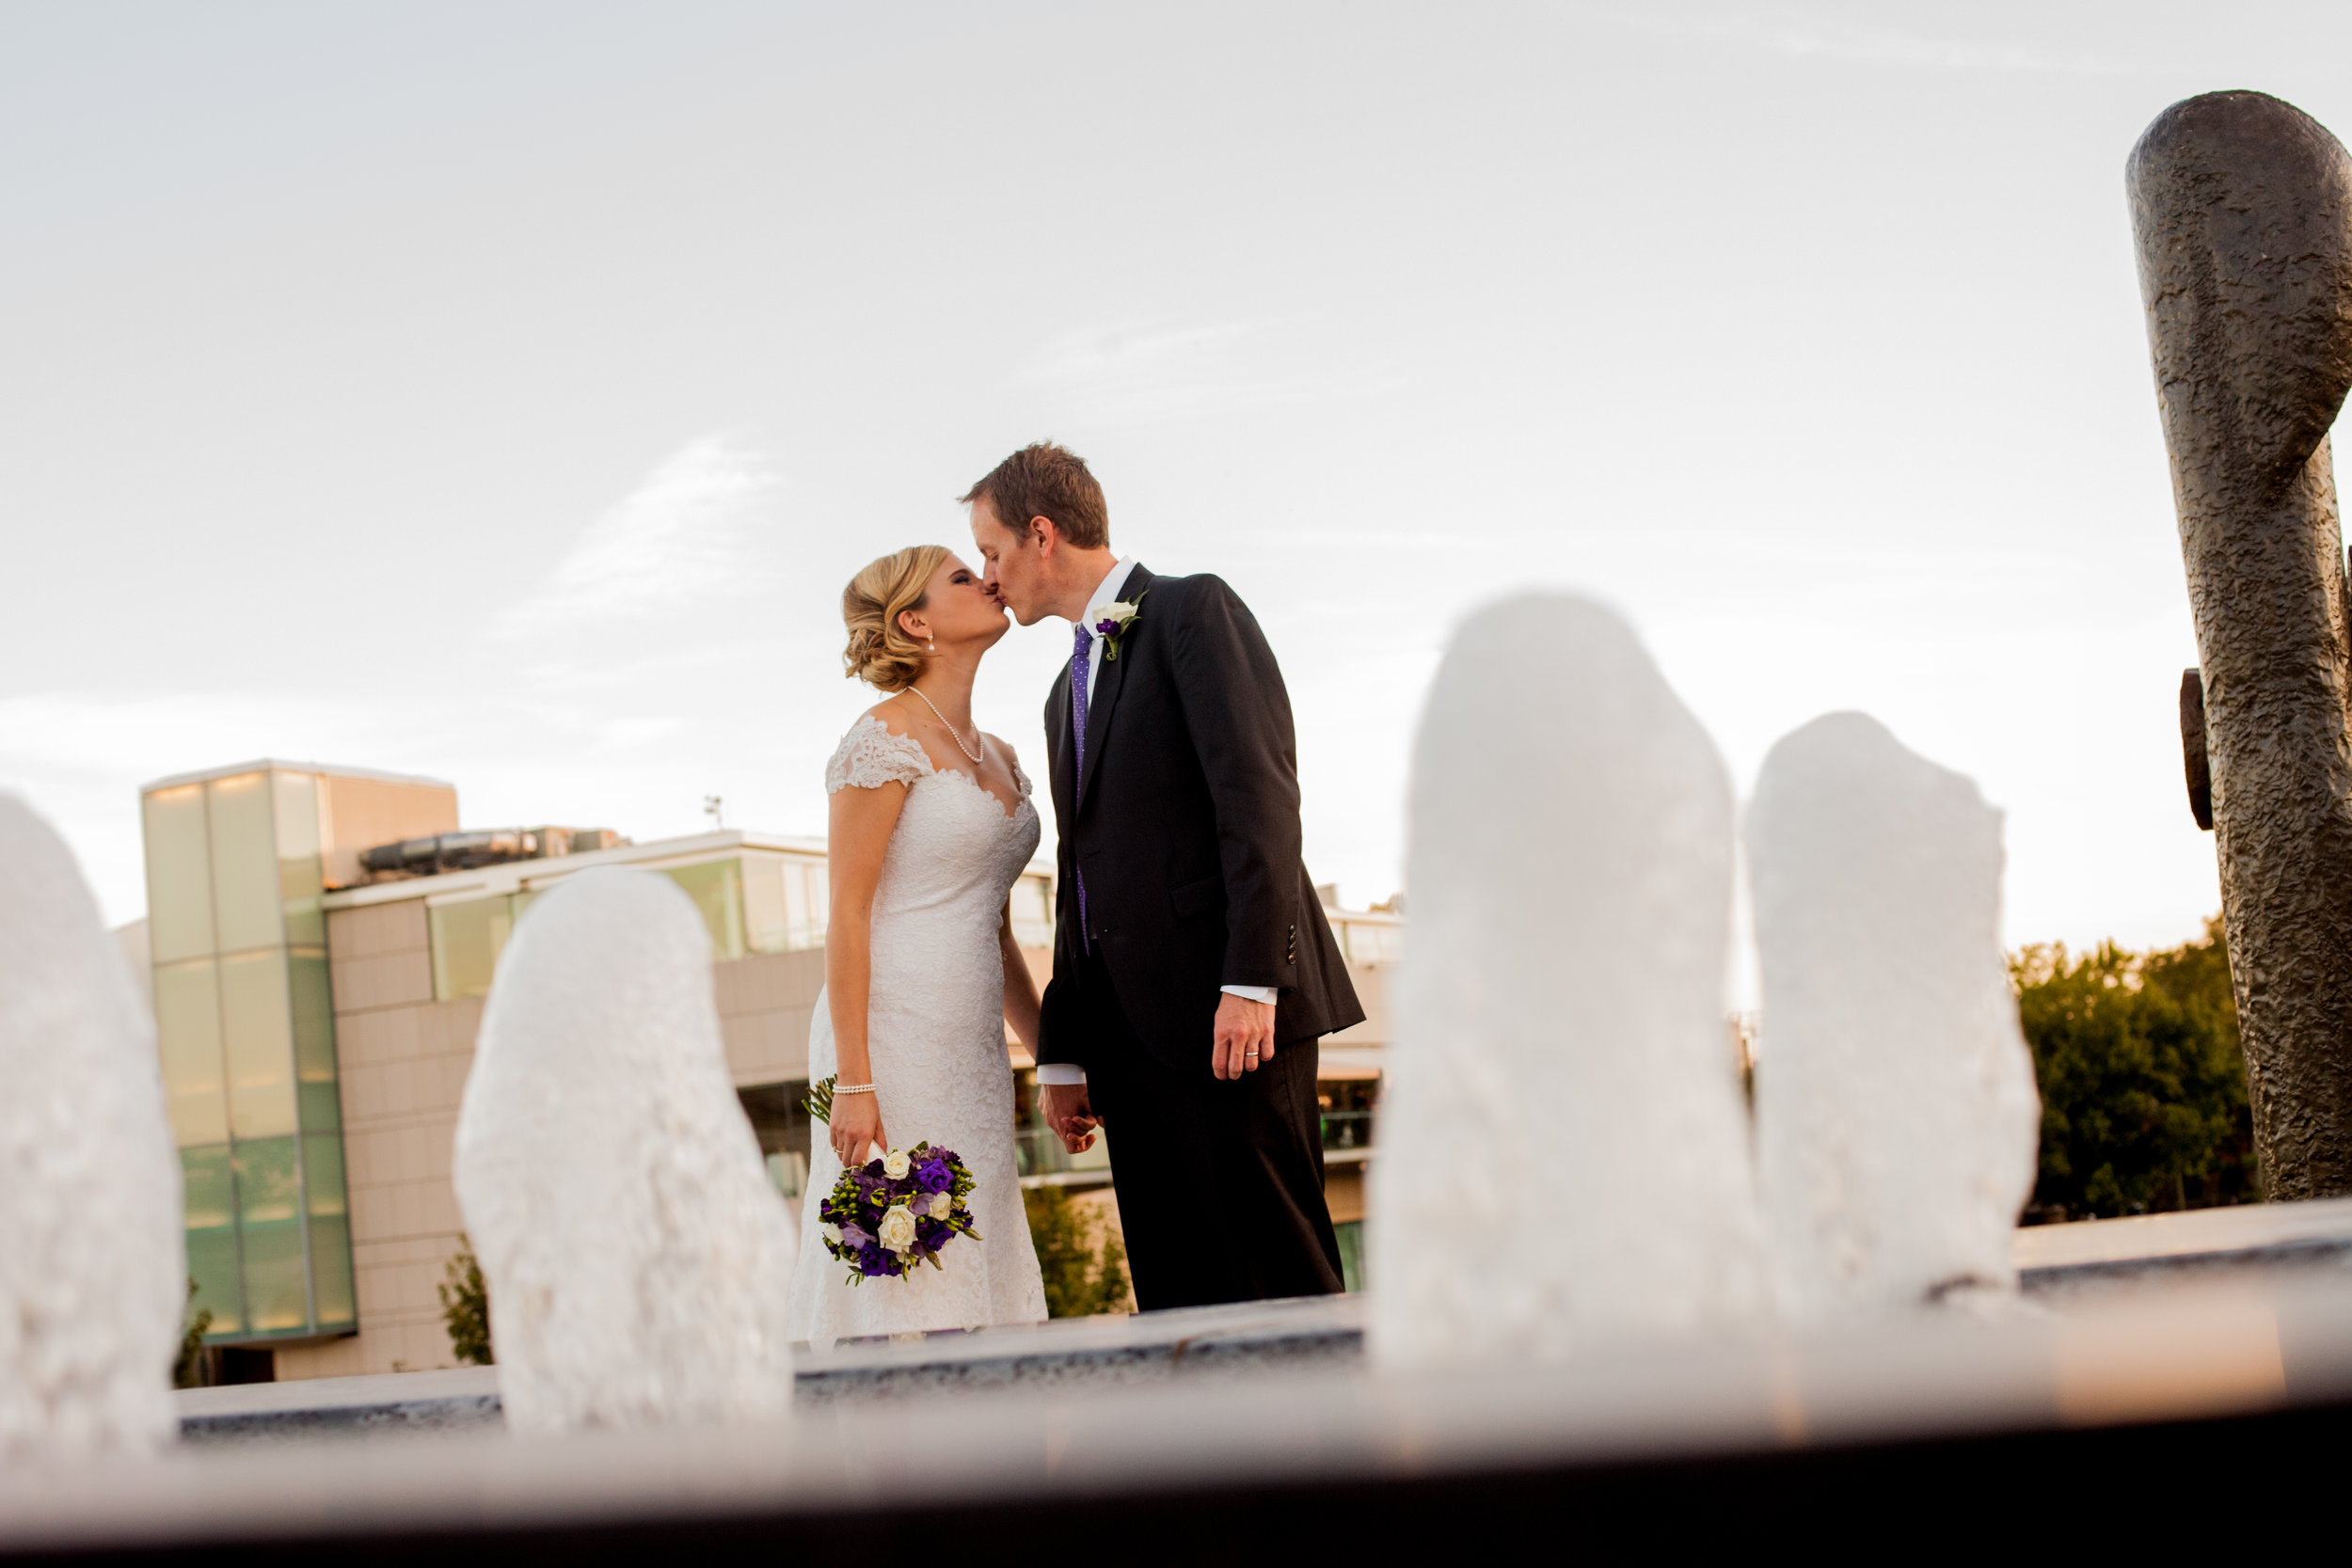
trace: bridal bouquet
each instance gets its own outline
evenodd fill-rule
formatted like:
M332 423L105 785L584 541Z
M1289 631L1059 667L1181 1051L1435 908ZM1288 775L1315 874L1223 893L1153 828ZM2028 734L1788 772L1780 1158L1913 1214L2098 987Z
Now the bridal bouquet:
M977 1183L970 1170L952 1150L924 1143L844 1170L833 1192L818 1205L821 1232L830 1254L850 1267L847 1283L857 1286L867 1276L908 1277L923 1261L941 1268L938 1254L958 1235L982 1240L973 1226L966 1198ZM809 1100L812 1115L830 1110L832 1080L826 1081Z

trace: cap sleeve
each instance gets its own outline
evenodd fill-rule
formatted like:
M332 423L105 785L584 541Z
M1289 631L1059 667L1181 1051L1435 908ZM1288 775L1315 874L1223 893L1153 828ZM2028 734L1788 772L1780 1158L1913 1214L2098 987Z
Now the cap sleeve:
M879 720L869 717L861 719L845 736L826 768L826 788L829 795L847 787L877 788L891 783L912 785L934 771L922 745L911 737L895 735Z

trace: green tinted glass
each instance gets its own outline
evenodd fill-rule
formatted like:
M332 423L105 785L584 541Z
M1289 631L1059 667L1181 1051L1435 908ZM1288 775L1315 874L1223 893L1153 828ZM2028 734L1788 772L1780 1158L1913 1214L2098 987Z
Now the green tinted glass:
M215 1229L186 1231L186 1259L189 1275L198 1285L191 1309L209 1310L213 1315L206 1333L212 1338L244 1331L235 1230L226 1227Z
M142 799L151 958L158 964L209 955L214 951L210 854L202 785L193 784L152 792Z
M303 1085L331 1085L337 1075L328 961L324 951L296 949L288 954L289 995L296 1076Z
M346 1213L346 1195L342 1141L336 1134L307 1134L303 1137L304 1182L308 1212L314 1217L341 1215Z
M254 773L215 781L207 785L217 946L222 953L282 943L285 939L276 842L267 774Z
M313 1218L310 1223L312 1278L320 1326L347 1325L356 1321L354 1274L347 1221L340 1215Z
M176 1143L184 1146L224 1143L229 1136L227 1101L216 970L212 959L160 965L154 972L154 999L161 1066Z
M181 1150L183 1177L184 1225L189 1231L225 1229L234 1222L234 1196L230 1148L225 1144Z
M291 1134L297 1127L288 970L282 949L226 956L219 964L225 1055L228 1069L230 1127L238 1140Z
M299 1209L299 1185L296 1163L296 1140L289 1137L241 1142L234 1146L233 1157L239 1224L246 1227L293 1221Z
M248 1333L266 1333L305 1327L310 1320L304 1257L304 1222L296 1219L279 1223L242 1226L240 1232Z
M512 930L513 919L511 900L502 895L432 907L428 911L437 1000L487 994L499 956Z
M731 859L693 865L667 868L662 872L688 893L702 914L711 941L714 960L735 959L744 956L742 909L739 861Z
M280 892L288 941L299 944L323 944L326 939L324 912L320 905L323 889L317 781L311 775L281 772L272 774Z
M340 1093L338 1084L331 1080L324 1084L301 1083L297 1085L297 1112L299 1124L305 1132L334 1132L340 1128Z

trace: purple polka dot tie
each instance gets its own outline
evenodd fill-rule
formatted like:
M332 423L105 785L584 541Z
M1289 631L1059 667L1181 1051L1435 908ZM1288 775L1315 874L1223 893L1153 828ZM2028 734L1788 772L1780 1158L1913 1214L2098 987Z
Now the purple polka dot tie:
M1083 772L1088 718L1088 684L1091 634L1084 624L1073 626L1073 652L1072 661L1072 701L1074 721L1076 766L1073 781L1073 836L1076 813L1076 793ZM1073 842L1073 865L1076 877L1083 951L1090 953L1090 935L1088 928L1086 889L1082 868L1078 866Z

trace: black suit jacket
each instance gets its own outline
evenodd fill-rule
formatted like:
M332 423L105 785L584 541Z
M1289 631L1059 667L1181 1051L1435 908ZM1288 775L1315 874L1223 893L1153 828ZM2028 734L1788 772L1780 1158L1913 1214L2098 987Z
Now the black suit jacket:
M1090 1044L1105 1033L1090 1017L1109 999L1088 996L1083 973L1077 869L1085 867L1089 936L1131 1027L1160 1060L1175 1069L1209 1071L1216 1012L1223 984L1279 987L1276 1041L1299 1041L1347 1027L1364 1018L1303 860L1293 719L1279 669L1258 624L1232 590L1216 576L1157 577L1136 563L1121 594L1140 607L1113 660L1102 663L1089 707L1083 778L1078 775L1067 664L1045 706L1059 865L1054 975L1043 997L1039 1061L1086 1064Z

